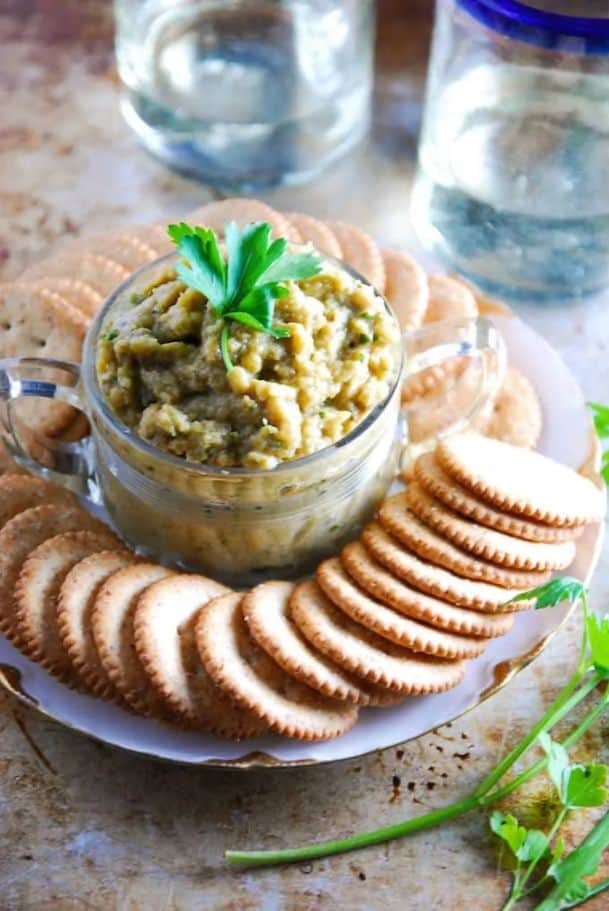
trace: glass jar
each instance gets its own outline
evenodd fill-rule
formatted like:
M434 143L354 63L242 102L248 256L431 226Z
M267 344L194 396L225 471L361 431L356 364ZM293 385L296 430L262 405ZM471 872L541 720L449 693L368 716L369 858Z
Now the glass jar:
M250 585L272 576L294 577L310 570L325 556L334 553L355 536L371 516L396 475L403 459L413 451L408 441L407 416L401 408L402 378L464 354L481 368L476 389L463 414L456 415L453 427L466 421L487 403L504 368L502 339L485 319L460 320L434 324L404 336L395 346L395 380L387 397L341 440L306 457L284 462L272 469L221 468L190 462L151 445L120 421L108 405L98 383L96 364L97 339L105 322L129 305L134 290L149 285L178 259L174 253L142 268L114 291L91 324L84 345L82 366L32 358L0 360L0 414L4 441L19 462L44 477L78 487L93 504L104 506L120 535L139 552L158 560L209 574L235 585ZM91 439L64 448L40 450L44 442L39 439L34 458L22 436L12 408L25 396L56 398L85 410L91 425Z
M171 0L115 0L117 66L123 86L123 112L128 122L147 149L174 168L226 189L249 189L301 182L314 176L353 147L367 130L372 80L374 13L374 0Z
M511 299L546 300L568 299L597 292L609 285L609 8L605 0L532 0L527 4L510 0L436 0L436 19L418 167L412 200L413 223L422 243L450 268L461 272L489 291Z

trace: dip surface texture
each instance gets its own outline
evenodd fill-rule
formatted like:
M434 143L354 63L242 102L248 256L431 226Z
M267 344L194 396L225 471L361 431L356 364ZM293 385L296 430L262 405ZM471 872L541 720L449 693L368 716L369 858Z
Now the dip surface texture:
M106 320L97 345L97 373L103 396L117 417L155 447L194 462L218 466L271 469L282 462L306 456L342 439L390 394L399 366L399 332L395 319L374 290L333 265L325 262L322 272L312 278L288 283L289 296L276 302L275 323L290 330L290 337L281 340L232 322L229 350L235 368L227 373L219 348L222 323L202 294L184 285L168 267L152 283L118 297Z

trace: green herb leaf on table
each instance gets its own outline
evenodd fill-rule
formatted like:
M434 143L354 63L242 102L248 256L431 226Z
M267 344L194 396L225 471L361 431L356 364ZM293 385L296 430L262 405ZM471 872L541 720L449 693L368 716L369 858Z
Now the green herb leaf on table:
M609 449L603 453L602 457L601 466L601 475L605 483L609 485Z
M492 831L507 844L514 856L517 857L519 852L526 841L527 833L527 829L519 824L517 819L512 814L505 814L499 811L495 811L491 814L490 821L490 826Z
M569 854L563 857L548 868L547 875L555 881L555 885L543 901L536 906L535 911L557 911L578 906L593 895L599 894L609 888L609 880L592 887L583 877L593 876L599 869L603 852L609 845L609 813L605 813L581 843Z
M559 577L551 580L545 584L533 589L523 592L511 599L510 603L533 600L535 601L534 609L542 609L548 607L553 607L566 600L575 602L585 596L585 586L581 581L571 577Z
M518 855L518 859L525 863L530 862L539 857L543 857L549 851L548 838L545 833L540 830L533 829L528 831L525 841L520 850Z
M593 418L597 436L602 440L609 438L609 407L598 403L588 402L588 406L591 410L593 414ZM601 470L601 475L606 484L609 485L609 450L602 453Z
M557 790L561 803L568 809L601 806L609 796L609 792L606 787L608 768L602 764L595 764L583 765L570 762L568 755L563 746L552 739L546 732L539 735L539 741L548 757L548 773Z
M593 414L593 418L596 431L600 439L609 438L609 407L603 405L598 403L590 402L589 401L588 406L591 410Z
M606 802L609 792L606 786L608 768L603 764L596 764L582 765L576 764L571 767L566 786L566 803L569 808L580 808L601 806Z
M564 854L566 848L566 844L564 839L562 836L558 836L556 839L554 844L551 849L551 853L553 861L556 862L560 860Z
M266 333L277 339L287 338L290 334L289 328L274 325L274 310L276 300L287 297L289 292L284 283L312 277L321 271L321 258L313 253L293 253L288 250L287 240L281 238L271 241L271 225L264 222L250 224L241 229L232 221L225 227L226 262L222 256L216 234L209 228L191 226L182 222L168 226L168 233L183 260L175 269L182 282L205 295L217 317L224 320L220 341L221 354L228 371L233 368L229 350L230 323L237 322L255 331Z
M495 811L490 817L490 825L493 832L507 844L515 858L520 862L528 862L545 853L548 848L548 838L542 831L535 829L530 830L519 824L517 819L513 815Z
M595 614L588 614L585 619L586 630L590 655L590 660L597 672L605 678L609 678L609 616L606 615L602 617Z

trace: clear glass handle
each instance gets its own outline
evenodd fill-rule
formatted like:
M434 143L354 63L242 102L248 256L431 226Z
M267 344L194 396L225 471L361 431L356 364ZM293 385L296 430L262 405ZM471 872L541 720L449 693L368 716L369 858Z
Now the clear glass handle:
M99 490L95 477L93 456L90 436L69 444L46 436L30 423L23 420L17 413L16 403L25 399L40 399L61 401L86 414L80 383L80 366L73 363L37 358L0 358L0 434L6 447L16 462L35 474L83 494L93 502L99 502Z
M506 366L506 348L501 335L493 324L485 318L460 318L431 324L413 332L405 333L402 338L405 353L404 380L408 379L430 368L438 367L456 359L470 358L479 369L476 388L470 398L441 430L419 439L414 444L406 433L405 443L409 444L404 457L411 461L421 451L430 450L440 438L463 428L476 418L496 391L504 375ZM408 410L421 403L415 398L411 403L403 405L408 419Z

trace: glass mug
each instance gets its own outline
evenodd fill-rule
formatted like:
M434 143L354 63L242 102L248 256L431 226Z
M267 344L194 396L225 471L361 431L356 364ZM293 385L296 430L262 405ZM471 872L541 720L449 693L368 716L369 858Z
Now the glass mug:
M482 318L445 321L403 335L396 347L396 379L388 395L342 440L310 455L280 464L273 469L221 468L190 462L151 446L117 418L104 399L96 376L96 342L109 313L127 305L134 287L149 284L153 276L178 259L174 253L141 268L114 291L91 324L84 343L82 366L47 359L15 358L0 360L0 433L16 460L34 473L77 490L92 507L104 506L119 534L138 551L154 559L210 574L234 585L249 585L280 573L292 578L312 569L321 558L337 551L371 518L404 461L432 440L421 441L415 448L408 440L408 415L400 405L403 379L458 357L472 358L477 367L477 386L467 407L449 429L461 427L483 408L495 389L505 362L503 341L490 322ZM28 453L15 406L29 396L60 400L84 411L92 427L89 438L51 450L39 439L37 449Z

